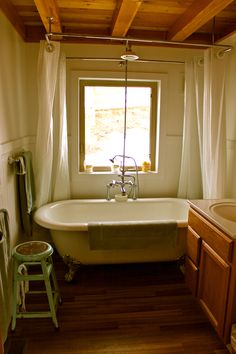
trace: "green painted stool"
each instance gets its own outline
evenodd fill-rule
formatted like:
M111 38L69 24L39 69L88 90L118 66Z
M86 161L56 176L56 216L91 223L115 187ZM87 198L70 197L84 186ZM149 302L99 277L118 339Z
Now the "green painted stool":
M14 330L16 326L16 318L44 318L51 317L56 328L58 328L58 323L56 315L57 306L61 299L58 287L52 259L53 249L49 243L41 241L29 241L17 245L13 250L13 299L12 320L11 329ZM19 290L22 285L30 282L31 281L44 281L46 290L40 291L28 291L29 294L38 293L36 294L46 293L47 295L49 306L49 311L27 312L24 308L21 312L18 304Z

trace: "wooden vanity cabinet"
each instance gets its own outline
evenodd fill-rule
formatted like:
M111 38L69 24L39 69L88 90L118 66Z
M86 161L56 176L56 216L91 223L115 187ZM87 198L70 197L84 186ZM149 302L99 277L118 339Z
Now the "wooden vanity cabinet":
M197 212L190 207L189 215L189 219L186 248L186 253L185 274L186 282L195 297L196 296L200 304L207 316L219 335L225 343L229 343L230 337L231 321L233 321L236 314L234 308L235 302L232 298L236 296L235 287L235 267L232 262L233 254L234 241L214 225Z

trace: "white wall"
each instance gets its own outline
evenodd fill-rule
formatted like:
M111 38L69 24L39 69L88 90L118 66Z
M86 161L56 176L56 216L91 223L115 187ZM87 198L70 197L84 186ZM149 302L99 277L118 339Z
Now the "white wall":
M30 125L28 120L27 85L27 66L26 45L3 14L0 11L0 48L1 56L0 79L0 160L1 167L0 182L0 206L6 208L9 212L10 217L11 239L12 246L16 242L19 232L19 222L16 186L16 180L13 171L13 166L9 166L8 162L8 157L15 154L17 151L21 151L23 147L28 148L30 133Z
M0 13L0 45L1 59L0 82L0 120L1 124L0 137L0 143L3 143L23 137L29 134L30 132L27 127L26 104L26 46L1 12Z

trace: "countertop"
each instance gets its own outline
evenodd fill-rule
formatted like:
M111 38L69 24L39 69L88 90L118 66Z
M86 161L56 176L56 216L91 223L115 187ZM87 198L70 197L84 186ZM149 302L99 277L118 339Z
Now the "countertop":
M228 202L231 203L236 203L236 199L200 199L198 200L188 200L189 203L191 207L197 211L204 217L209 220L209 221L220 229L231 237L231 238L236 239L236 222L234 222L230 221L211 212L210 208L213 204L220 203Z

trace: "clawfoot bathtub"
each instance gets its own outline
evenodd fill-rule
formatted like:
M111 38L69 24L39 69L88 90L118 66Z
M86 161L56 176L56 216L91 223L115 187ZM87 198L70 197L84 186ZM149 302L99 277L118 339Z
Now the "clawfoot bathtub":
M84 264L98 264L144 262L165 261L178 260L185 252L185 245L188 211L188 204L186 200L174 198L144 198L125 202L108 201L101 199L82 200L76 199L60 201L48 204L41 207L35 212L34 219L41 226L49 229L56 249L62 257L68 257Z

